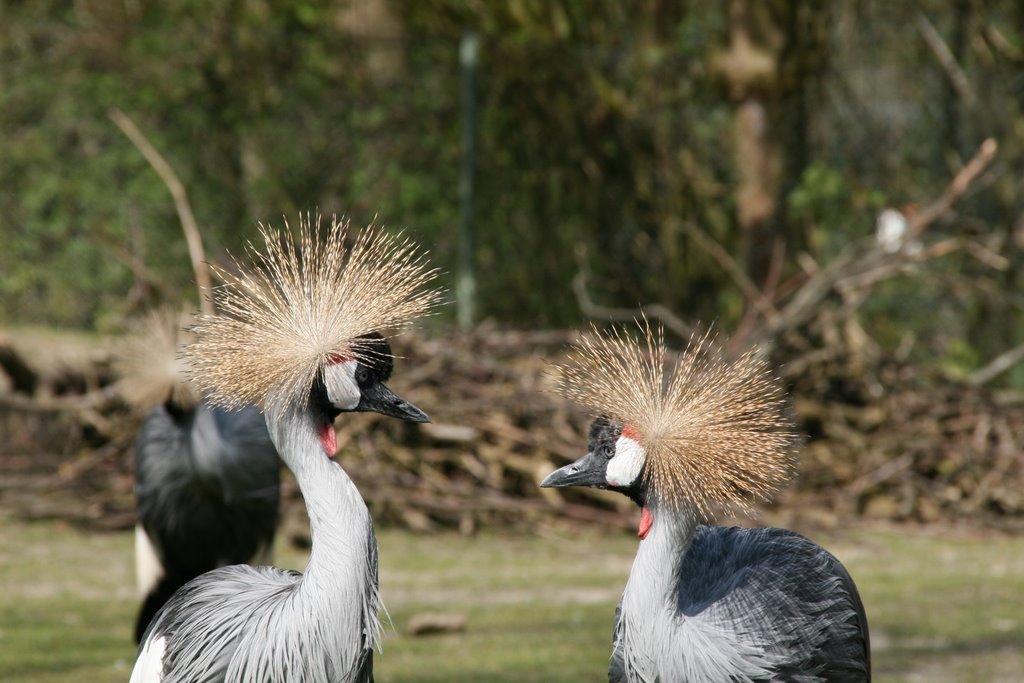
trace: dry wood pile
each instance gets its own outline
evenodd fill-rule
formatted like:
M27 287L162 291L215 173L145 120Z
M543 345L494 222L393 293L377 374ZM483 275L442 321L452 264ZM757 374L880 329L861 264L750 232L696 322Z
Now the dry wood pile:
M447 339L409 339L395 350L405 358L398 364L393 385L431 415L433 423L416 427L372 416L338 419L338 441L344 462L372 507L375 518L416 528L456 527L467 533L480 525L528 524L556 513L574 519L622 525L631 524L629 517L616 511L629 509L628 501L601 491L582 490L566 496L536 486L554 467L585 454L589 418L548 391L545 372L549 360L565 350L573 333L480 331Z
M119 397L110 362L117 352L117 341L48 330L0 331L0 506L26 517L55 517L115 528L134 523L130 447L139 423Z
M563 352L573 333L479 331L440 339L405 335L395 346L400 356L392 386L432 414L432 425L411 425L370 415L344 416L338 420L339 457L357 482L378 522L426 530L452 527L468 533L480 526L532 526L564 519L630 527L636 522L627 499L591 490L549 491L536 487L542 475L584 452L589 418L546 390L546 364ZM809 353L781 366L791 387L796 418L808 436L798 482L781 504L826 523L858 516L927 522L965 520L1004 524L1024 522L1024 397L953 384L922 376L919 370L884 358L867 365L864 357L834 349L829 353ZM74 382L55 394L52 387L35 396L9 388L0 398L0 422L5 434L0 459L0 505L29 517L54 516L104 527L123 527L133 523L131 444L140 418L129 413L105 371L115 346L102 344L96 352L73 355L82 366L75 376L93 375L96 383ZM11 357L42 346L5 343L0 357L5 369ZM287 498L297 505L297 490L289 483Z
M834 519L861 515L891 520L920 522L977 520L1016 526L1024 521L1024 393L998 392L921 376L921 370L888 359L867 370L859 360L835 359L815 367L806 368L800 377L792 377L795 413L809 438L801 458L801 477L797 485L799 504L830 511Z

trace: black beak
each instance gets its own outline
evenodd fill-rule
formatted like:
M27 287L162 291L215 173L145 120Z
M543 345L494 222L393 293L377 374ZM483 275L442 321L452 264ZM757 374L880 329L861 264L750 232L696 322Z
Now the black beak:
M398 396L382 383L378 382L362 391L360 401L354 410L358 412L373 412L410 422L419 423L425 423L430 422L430 418L417 407Z
M561 488L572 486L585 486L597 488L607 488L607 482L605 476L604 468L599 460L591 452L576 461L557 470L548 475L541 483L540 487Z

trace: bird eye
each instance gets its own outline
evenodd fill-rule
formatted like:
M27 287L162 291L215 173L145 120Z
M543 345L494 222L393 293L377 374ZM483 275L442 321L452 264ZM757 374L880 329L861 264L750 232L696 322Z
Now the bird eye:
M361 386L363 386L369 382L370 378L370 374L368 369L361 365L356 368L355 376L356 382Z

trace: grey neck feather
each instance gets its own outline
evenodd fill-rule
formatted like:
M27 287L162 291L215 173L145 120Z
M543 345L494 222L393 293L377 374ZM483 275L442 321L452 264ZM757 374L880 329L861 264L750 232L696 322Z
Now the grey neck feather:
M668 607L674 605L680 564L691 542L696 526L692 519L664 514L655 506L651 505L654 522L645 539L641 540L622 598L622 610L614 637L614 648L622 653L628 680L653 683L657 680L689 680L684 678L674 679L666 677L660 670L660 652L670 646L670 627L664 623L673 616Z
M678 602L683 562L691 546L697 526L697 516L688 510L660 510L652 503L653 524L646 538L641 541L622 599L621 613L614 636L614 656L623 658L628 681L647 683L739 681L749 681L769 673L759 649L737 640L727 621L716 620L712 609L689 615L683 613Z
M293 607L309 640L321 640L336 659L336 670L347 671L352 669L367 644L379 646L380 630L378 612L381 607L374 569L371 565L372 526L368 510L355 485L344 470L324 453L316 421L308 409L289 406L279 410L267 410L267 423L271 437L285 463L294 473L305 500L311 527L312 549L310 559L294 595Z

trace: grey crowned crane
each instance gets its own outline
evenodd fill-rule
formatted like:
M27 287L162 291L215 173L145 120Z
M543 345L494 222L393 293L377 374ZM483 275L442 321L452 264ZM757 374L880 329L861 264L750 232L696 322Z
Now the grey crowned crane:
M135 442L135 489L138 511L136 530L136 575L143 601L136 617L134 640L138 643L150 621L171 595L190 580L214 568L238 563L268 563L279 518L280 464L261 412L250 406L228 411L199 400L187 382L186 370L179 355L188 336L185 328L192 322L189 315L165 311L149 315L142 332L133 338L119 364L125 395L137 405L149 407Z
M435 276L414 244L369 227L346 249L345 226L334 220L324 240L308 218L300 221L298 246L289 233L261 229L267 247L261 254L252 248L252 264L215 293L223 317L202 317L193 329L196 338L187 353L194 379L213 403L228 408L254 403L263 409L271 437L284 463L292 470L304 497L311 525L312 551L304 574L265 566L236 565L213 570L189 582L170 599L145 632L131 682L364 683L372 680L372 654L379 637L377 567L377 548L369 512L353 482L335 458L334 418L341 412L372 410L413 422L426 422L428 416L384 387L391 370L390 347L375 331L403 328L438 302L439 292L422 288Z
M707 336L695 339L675 361L669 358L662 336L645 322L641 327L642 344L631 341L623 331L587 334L565 364L557 381L561 392L600 415L591 426L588 454L551 474L540 485L547 487L586 486L613 490L628 496L641 507L639 548L616 613L609 681L647 683L789 681L870 681L869 635L865 611L852 578L837 559L815 543L795 533L780 529L723 528L699 523L715 504L748 504L754 498L767 499L793 475L797 439L784 408L784 397L763 363L751 352L731 362L724 360Z

